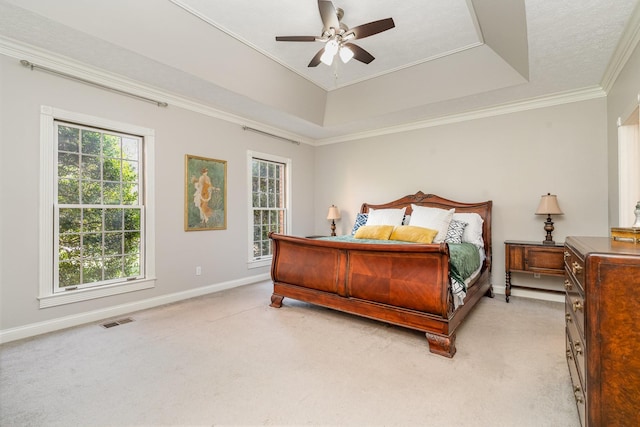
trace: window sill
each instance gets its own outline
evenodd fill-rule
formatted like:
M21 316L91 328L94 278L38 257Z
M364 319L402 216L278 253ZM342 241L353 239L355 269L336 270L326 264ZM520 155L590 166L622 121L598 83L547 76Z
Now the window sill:
M130 282L92 288L88 288L41 296L38 298L40 308L45 308L94 299L131 292L155 287L155 279L151 279L147 278Z
M265 267L270 266L272 261L272 257L269 257L264 259L258 260L253 260L248 262L248 267L249 269Z

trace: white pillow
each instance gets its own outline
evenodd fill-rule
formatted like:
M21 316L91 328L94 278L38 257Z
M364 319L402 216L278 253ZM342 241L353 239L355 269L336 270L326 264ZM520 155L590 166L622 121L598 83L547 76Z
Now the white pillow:
M455 210L453 208L448 210L436 208L424 207L412 204L412 212L409 225L416 226L438 230L438 233L432 242L436 243L440 243L445 240L449 226Z
M375 209L369 208L368 213L368 217L365 225L391 225L398 226L402 225L403 220L406 208L398 209Z
M484 248L483 233L483 219L478 213L454 213L453 218L454 219L465 222L468 224L465 228L462 237L462 242L466 242L471 243L480 248Z

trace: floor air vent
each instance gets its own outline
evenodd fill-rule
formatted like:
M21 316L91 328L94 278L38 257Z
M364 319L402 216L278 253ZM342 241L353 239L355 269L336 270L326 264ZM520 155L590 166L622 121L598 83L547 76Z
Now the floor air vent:
M124 319L120 319L102 324L100 325L104 328L110 328L123 324L129 323L134 321L134 319L130 318L122 318Z

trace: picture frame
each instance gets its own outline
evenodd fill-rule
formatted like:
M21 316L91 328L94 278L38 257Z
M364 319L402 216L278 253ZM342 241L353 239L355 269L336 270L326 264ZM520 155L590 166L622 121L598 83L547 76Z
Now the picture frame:
M184 227L185 231L222 230L226 229L227 217L227 161L186 154L185 159L185 174Z

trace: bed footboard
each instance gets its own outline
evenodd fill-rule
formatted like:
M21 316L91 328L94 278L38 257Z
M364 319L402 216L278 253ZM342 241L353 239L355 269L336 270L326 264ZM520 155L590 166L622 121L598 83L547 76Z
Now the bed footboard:
M273 249L273 259L271 271L274 287L271 303L272 307L281 307L283 299L287 297L425 332L431 352L449 357L455 355L455 327L459 322L453 320L450 305L449 280L449 254L447 245L363 245L301 238L276 234L271 234Z
M271 307L281 307L285 297L291 298L424 332L431 352L451 358L456 353L455 337L456 328L484 295L493 296L490 280L492 248L491 239L491 221L492 201L476 203L463 203L445 199L435 195L418 192L384 204L376 205L364 203L360 212L364 214L371 209L405 209L405 215L410 215L414 205L444 209L455 208L456 213L478 214L482 219L482 239L486 256L480 274L468 288L463 305L454 308L450 287L449 248L447 244L398 244L392 243L381 245L300 238L271 233L273 256L271 268L274 289L271 299Z

